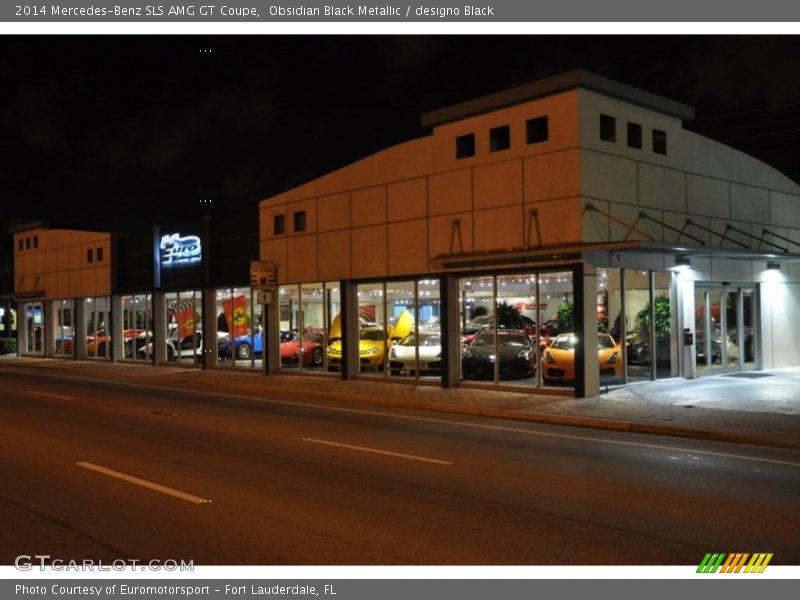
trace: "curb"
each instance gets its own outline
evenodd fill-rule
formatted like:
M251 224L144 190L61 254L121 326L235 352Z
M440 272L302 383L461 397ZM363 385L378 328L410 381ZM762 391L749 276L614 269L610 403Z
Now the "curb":
M632 421L540 413L503 408L483 407L446 403L437 404L406 399L376 398L361 394L314 390L302 390L265 386L264 392L286 397L338 401L376 406L386 406L442 413L511 420L534 423L643 434L770 447L798 450L800 445L722 432ZM46 371L50 379L78 380L114 385L148 385L140 379L130 379L111 372L104 377L91 377L97 373L66 373L59 369L15 364L12 370L0 366L0 374L19 375L32 375ZM203 393L203 389L168 377L156 376L149 384L179 391L193 393ZM236 390L224 385L207 385L211 382L205 382L207 392L212 387L218 393L226 393L256 400L252 390L246 391Z

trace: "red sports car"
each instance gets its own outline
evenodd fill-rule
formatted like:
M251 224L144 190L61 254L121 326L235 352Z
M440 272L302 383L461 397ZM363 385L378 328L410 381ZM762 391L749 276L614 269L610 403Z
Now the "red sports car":
M295 365L300 363L301 357L303 366L310 366L319 367L323 365L324 351L324 336L322 331L318 330L304 330L302 333L302 348L301 346L299 333L295 333L292 338L280 344L281 363L284 365Z

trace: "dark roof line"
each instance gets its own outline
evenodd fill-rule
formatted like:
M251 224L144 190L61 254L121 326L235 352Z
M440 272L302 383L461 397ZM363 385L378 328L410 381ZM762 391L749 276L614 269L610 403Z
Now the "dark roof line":
M422 127L432 127L497 110L523 102L556 94L578 88L582 88L684 120L694 120L695 112L693 107L587 71L578 69L444 108L424 113L421 118Z

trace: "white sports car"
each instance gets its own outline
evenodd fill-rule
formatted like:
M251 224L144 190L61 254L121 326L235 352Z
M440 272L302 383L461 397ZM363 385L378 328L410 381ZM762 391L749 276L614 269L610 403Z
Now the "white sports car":
M439 332L419 332L417 341L417 334L412 333L408 335L399 342L391 347L389 355L389 367L391 375L415 375L418 369L420 373L441 372L442 367L441 350L441 337ZM417 348L419 355L419 369L417 365Z

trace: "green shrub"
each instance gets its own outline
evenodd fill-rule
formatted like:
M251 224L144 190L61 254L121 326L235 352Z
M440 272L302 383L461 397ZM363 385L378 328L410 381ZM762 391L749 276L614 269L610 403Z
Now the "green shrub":
M14 338L0 338L0 355L11 354L16 354L17 348L17 340Z

